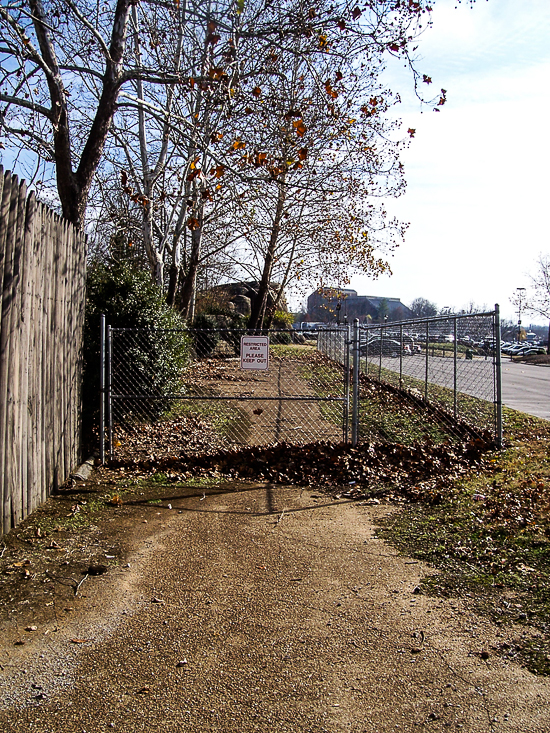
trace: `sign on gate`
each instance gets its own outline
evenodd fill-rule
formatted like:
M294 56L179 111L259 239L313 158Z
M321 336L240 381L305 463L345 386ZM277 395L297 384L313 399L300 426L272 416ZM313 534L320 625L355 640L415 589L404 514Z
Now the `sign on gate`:
M265 336L241 336L241 369L267 370L269 367L269 338Z

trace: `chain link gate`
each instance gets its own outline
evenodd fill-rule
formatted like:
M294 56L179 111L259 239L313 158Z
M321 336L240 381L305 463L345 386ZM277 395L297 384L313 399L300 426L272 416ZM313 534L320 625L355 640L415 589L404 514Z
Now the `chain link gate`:
M338 442L349 440L350 370L350 339L341 340L342 329L323 330L323 338L339 352L338 361L319 352L316 337L309 338L292 330L239 331L227 329L174 331L132 328L112 328L103 321L101 344L101 405L100 424L102 461L105 453L105 443L110 456L114 455L117 442L117 430L131 431L141 424L153 421L169 421L183 415L197 415L225 440L226 444L262 445L282 441L296 444L324 440ZM251 364L255 359L243 359L242 340L267 344L267 364ZM174 349L182 351L183 365L177 372L166 368L166 362Z
M221 438L220 448L235 445L264 445L282 440L296 445L321 440L357 444L359 440L380 440L388 442L441 441L479 437L502 447L502 407L499 306L489 313L431 318L368 326L360 325L326 328L306 336L293 330L239 331L226 329L174 331L132 328L111 328L102 321L101 354L101 403L100 407L101 459L105 459L105 446L113 457L117 430L131 431L146 423L175 420L184 416L199 416L212 434ZM248 339L252 349L244 359L241 339ZM171 364L174 353L180 353L180 366Z

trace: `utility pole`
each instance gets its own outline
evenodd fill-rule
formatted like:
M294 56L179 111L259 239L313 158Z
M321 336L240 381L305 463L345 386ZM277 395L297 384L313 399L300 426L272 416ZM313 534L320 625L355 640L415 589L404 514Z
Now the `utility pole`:
M522 287L517 287L518 295L518 335L517 340L519 344L521 341L521 315L523 304L523 299L525 294L526 288Z

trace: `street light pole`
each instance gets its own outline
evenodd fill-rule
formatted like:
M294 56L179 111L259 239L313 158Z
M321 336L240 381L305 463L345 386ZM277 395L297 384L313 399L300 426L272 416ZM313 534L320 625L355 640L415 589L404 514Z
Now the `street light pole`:
M517 287L518 295L518 343L522 342L521 341L521 314L523 303L523 299L526 289L527 288L521 287Z

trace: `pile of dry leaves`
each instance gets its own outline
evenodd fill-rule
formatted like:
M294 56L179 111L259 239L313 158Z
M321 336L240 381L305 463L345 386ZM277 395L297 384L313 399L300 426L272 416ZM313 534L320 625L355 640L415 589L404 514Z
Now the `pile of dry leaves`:
M110 461L110 467L132 469L141 472L164 472L176 481L194 475L214 475L279 483L346 488L346 495L358 497L366 495L396 493L410 498L437 501L441 498L441 490L474 465L491 446L481 440L440 444L429 441L408 446L393 443L367 442L354 448L344 443L315 442L303 445L296 445L283 442L265 446L249 446L223 445L223 439L205 432L200 420L191 423L189 418L179 418L162 427L146 426L139 432L120 434L116 457ZM164 438L163 450L155 449L154 431L162 429Z

